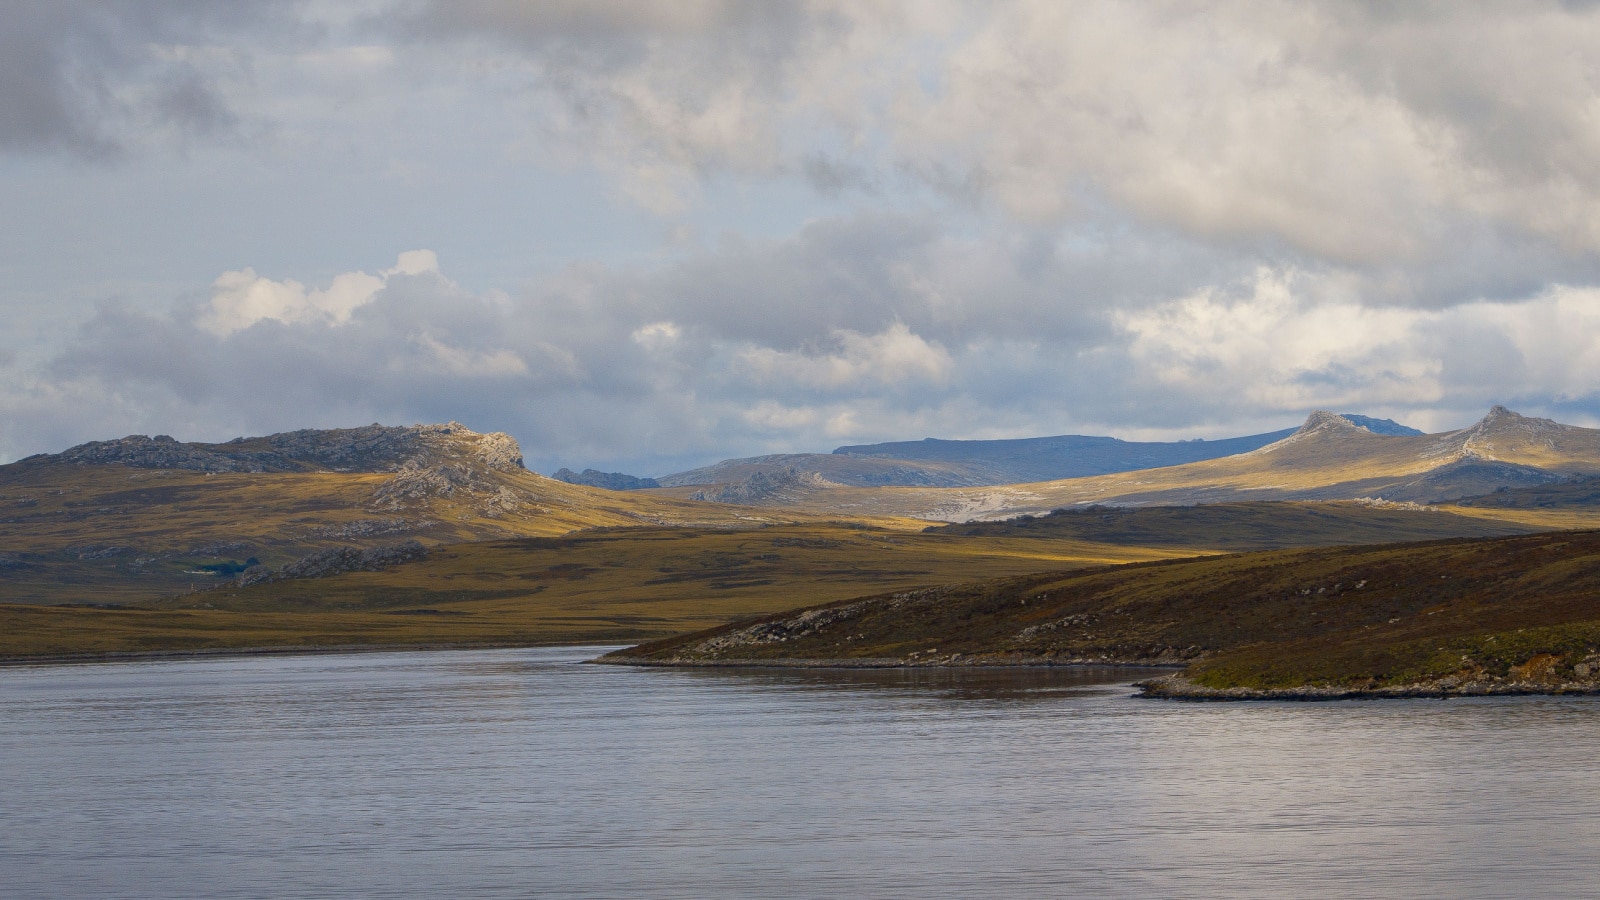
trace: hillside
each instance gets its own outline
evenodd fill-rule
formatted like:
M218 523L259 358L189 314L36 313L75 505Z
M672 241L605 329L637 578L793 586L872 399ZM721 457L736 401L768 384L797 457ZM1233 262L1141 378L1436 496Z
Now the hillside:
M1111 507L1096 506L1057 510L1044 516L1025 516L1007 520L934 526L924 532L980 538L1028 538L1044 541L1080 541L1124 546L1204 548L1216 552L1434 540L1443 538L1505 536L1547 530L1519 521L1464 515L1444 509L1418 509L1343 501L1230 503L1189 506Z
M1314 412L1302 427L1283 439L1247 453L1171 467L1075 479L966 489L906 488L853 488L815 482L787 492L780 505L821 514L891 515L950 521L1041 513L1078 504L1171 505L1262 500L1321 500L1370 498L1430 504L1490 493L1500 488L1535 486L1600 471L1600 431L1524 416L1498 406L1469 428L1432 435L1380 435L1329 412ZM664 494L688 495L682 489Z
M0 604L0 659L93 653L168 651L247 647L622 642L679 633L739 618L873 591L959 581L973 577L1189 555L1190 549L1121 547L1082 542L962 538L844 524L813 523L736 529L676 527L597 529L562 536L452 544L392 558L376 568L242 584L236 578L195 593L106 608Z
M616 642L662 637L735 619L885 590L906 590L992 577L1113 563L1189 557L1220 551L1443 536L1519 533L1526 525L1422 510L1379 509L1357 504L1265 504L1083 511L1031 520L911 531L849 523L815 523L736 528L652 527L592 529L555 537L470 542L425 548L416 542L362 550L332 547L272 571L249 570L227 579L210 578L209 590L165 598L135 597L118 609L0 607L0 656L290 645L316 646L409 643L546 643L560 641Z
M1600 691L1600 531L1515 537L1254 553L1046 574L875 595L742 622L615 652L604 661L656 665L1001 665L1094 662L1186 665L1182 676L1156 683L1148 689L1164 696L1268 696L1437 695L1507 692Z
M212 585L218 577L254 562L276 566L328 547L381 547L412 539L430 545L496 538L560 534L586 527L652 524L757 524L771 519L755 511L570 485L526 471L516 442L504 434L480 434L453 423L402 428L381 427L295 432L214 444L183 443L164 436L95 442L0 467L0 598L13 602L114 602ZM783 519L806 518L791 511Z

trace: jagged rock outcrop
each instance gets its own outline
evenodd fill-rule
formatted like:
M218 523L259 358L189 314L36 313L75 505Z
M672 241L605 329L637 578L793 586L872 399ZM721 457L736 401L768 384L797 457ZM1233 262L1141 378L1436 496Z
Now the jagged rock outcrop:
M82 465L115 464L138 468L161 469L177 469L212 472L262 472L267 470L261 462L252 459L236 457L214 451L208 445L182 443L169 436L131 435L123 438L104 441L94 441L73 447L53 457L47 455L30 459L51 460Z
M590 468L578 473L566 468L561 468L551 476L557 480L567 483L619 491L626 491L661 487L655 478L633 476L628 474L603 472Z
M323 471L356 472L397 472L408 467L431 468L454 461L470 462L493 470L522 471L522 454L516 440L503 433L479 434L456 422L443 424L390 427L376 425L345 429L307 429L253 438L239 438L220 444L180 442L167 435L133 435L118 439L85 443L57 454L32 457L30 461L85 465L114 464L137 468L249 473Z
M282 580L316 578L356 571L375 571L424 558L428 552L421 543L414 540L391 546L364 549L347 547L330 548L304 557L275 570L259 565L246 570L234 582L241 587Z

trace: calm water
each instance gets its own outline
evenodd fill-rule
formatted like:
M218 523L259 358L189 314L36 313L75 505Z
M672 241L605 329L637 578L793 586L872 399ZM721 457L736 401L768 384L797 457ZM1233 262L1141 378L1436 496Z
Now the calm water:
M576 664L598 648L219 659L0 670L0 895L105 897L556 896L716 897L803 896L1417 896L1600 895L1600 701L1561 699L1197 705L1132 700L1128 674L652 671Z

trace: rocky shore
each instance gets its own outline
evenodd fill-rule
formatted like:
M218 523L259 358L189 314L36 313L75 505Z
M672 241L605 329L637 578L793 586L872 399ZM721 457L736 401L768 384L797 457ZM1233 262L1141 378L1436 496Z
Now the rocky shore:
M1526 681L1494 678L1472 679L1445 678L1405 684L1364 687L1340 686L1302 686L1266 689L1241 687L1215 688L1197 684L1179 673L1137 683L1141 697L1193 701L1240 701L1263 700L1292 701L1324 701L1362 699L1440 699L1483 696L1554 695L1600 695L1600 684L1593 681Z
M1099 657L1067 658L1049 658L1010 654L954 654L943 656L933 655L917 658L889 657L801 658L735 658L676 657L660 658L629 655L629 650L620 650L589 661L598 664L650 667L723 668L822 668L847 669L920 668L1057 668L1082 667L1177 668L1170 660L1110 659Z

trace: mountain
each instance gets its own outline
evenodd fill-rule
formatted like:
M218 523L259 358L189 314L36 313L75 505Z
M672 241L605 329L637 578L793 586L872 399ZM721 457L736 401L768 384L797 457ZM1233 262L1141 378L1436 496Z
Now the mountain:
M835 449L832 454L865 459L889 459L952 464L983 473L989 478L984 484L1020 483L1088 476L1170 466L1237 454L1268 445L1293 433L1293 428L1276 432L1211 441L1197 440L1173 442L1131 442L1112 437L1074 435L1004 440L945 440L930 438L918 441L846 446Z
M791 473L838 485L857 487L975 487L1057 480L1173 466L1239 454L1263 447L1294 434L1295 428L1275 432L1209 441L1199 439L1173 442L1131 442L1112 437L1077 435L995 440L949 440L929 438L923 440L837 447L831 454L779 454L729 460L656 479L662 487L721 485L738 486L755 476L780 477ZM1343 413L1342 418L1377 435L1419 435L1423 433L1390 420Z
M1160 696L1336 698L1350 696L1440 696L1506 693L1600 693L1600 531L1503 538L1264 552L1123 565L898 591L799 609L616 651L600 661L644 665L992 666L1115 663L1187 665L1181 677L1157 680L1146 689Z
M385 548L413 539L429 546L473 540L559 534L590 526L766 522L761 512L566 484L525 470L517 442L506 434L481 434L451 422L443 425L306 430L211 444L140 435L86 444L0 466L0 598L32 602L106 602L209 586L254 564L275 568L333 548Z
M817 513L848 511L857 515L893 515L952 521L1002 517L1091 503L1127 505L1215 503L1232 501L1383 498L1388 501L1430 503L1489 493L1503 487L1527 487L1600 472L1600 431L1521 416L1499 405L1469 428L1429 435L1380 435L1344 416L1322 411L1312 413L1300 428L1277 441L1244 453L1174 466L1079 478L975 488L862 488L813 484L785 493L785 506Z
M951 487L976 486L1003 482L1007 476L1003 471L974 463L865 458L831 454L775 454L725 460L709 466L656 478L662 487L673 487L739 484L757 476L768 478L796 475L812 476L824 483L864 487L885 486Z
M1340 417L1375 434L1394 436L1415 436L1425 434L1420 430L1399 424L1389 419L1380 419L1360 415L1344 413Z
M586 469L579 473L566 468L560 468L551 477L559 481L617 491L626 491L660 487L659 483L654 478L643 478L622 473L613 473L603 472L593 469Z

